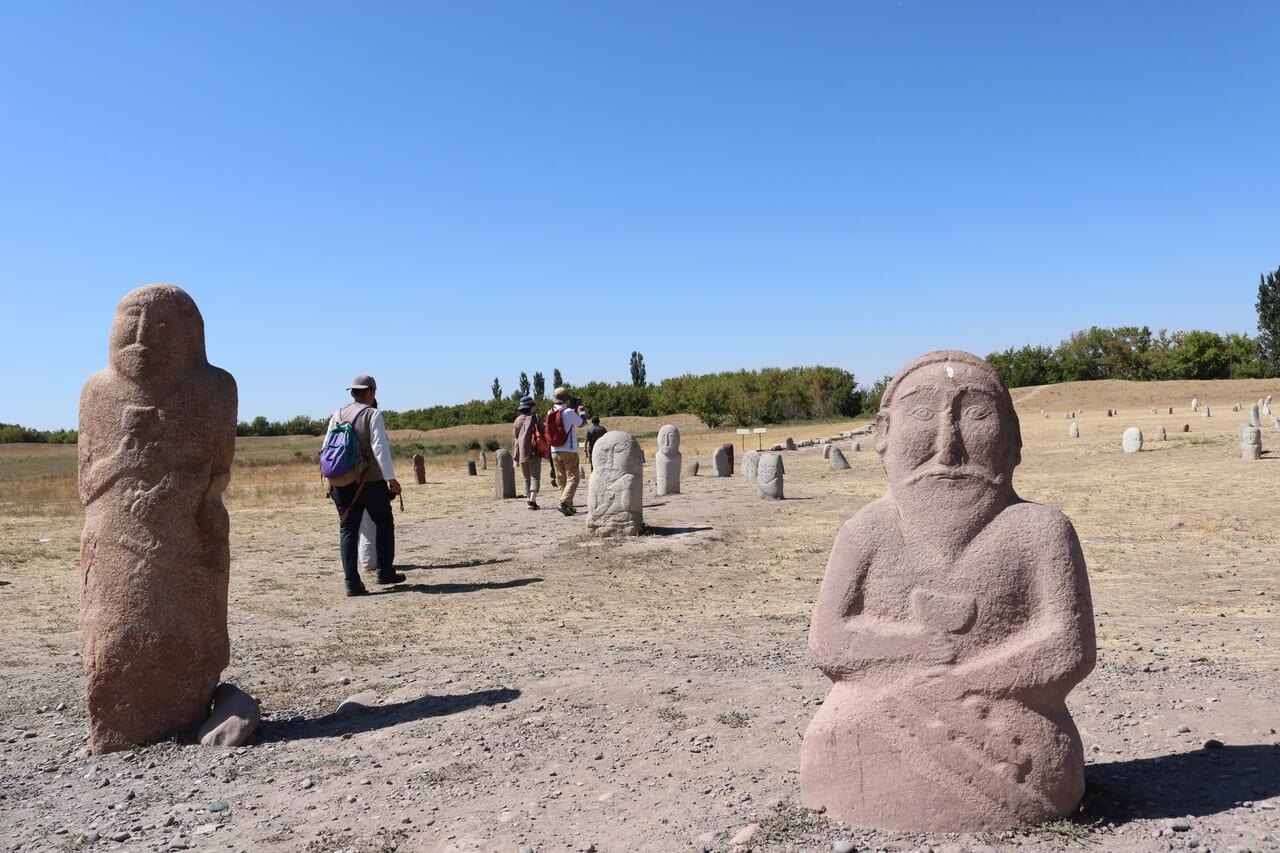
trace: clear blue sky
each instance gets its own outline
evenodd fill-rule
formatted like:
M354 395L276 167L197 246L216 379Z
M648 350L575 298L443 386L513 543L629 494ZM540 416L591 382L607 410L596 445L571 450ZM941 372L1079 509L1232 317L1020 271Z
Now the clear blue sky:
M0 421L44 429L75 426L80 385L105 363L114 304L135 286L167 280L191 292L205 315L209 360L236 375L242 420L328 414L356 372L376 375L383 407L398 410L487 398L495 375L509 393L521 372L561 370L568 382L627 381L630 351L643 352L651 382L688 372L819 364L848 368L866 386L924 351L951 346L979 353L1058 341L1090 325L1256 333L1257 277L1280 266L1280 10L1277 2L679 2L79 2L0 0L0 267L6 320L0 355L17 379Z

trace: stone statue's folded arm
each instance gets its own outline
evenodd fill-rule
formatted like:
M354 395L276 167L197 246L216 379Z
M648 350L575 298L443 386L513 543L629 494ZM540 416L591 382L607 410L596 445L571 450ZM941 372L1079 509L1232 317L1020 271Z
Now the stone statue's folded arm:
M1033 701L1039 696L1062 698L1093 669L1096 657L1093 617L1085 564L1078 538L1066 517L1052 508L1026 503L1024 511L1035 516L1039 550L1032 573L1032 612L1026 623L1006 640L956 664L952 672L969 690L995 696L1006 696Z
M860 514L844 524L837 535L811 623L809 645L812 658L820 669L834 680L896 675L904 662L910 661L914 666L947 664L955 660L955 644L941 631L922 623L887 619L863 613L863 594L866 578L873 559L873 548L866 544L875 540L863 528Z
M99 434L94 419L82 417L78 427L78 489L82 504L89 505L112 487L120 478L142 464L136 454L131 454L122 440L110 448L105 437ZM96 409L100 398L99 387L103 381L96 374L87 381L82 391L80 407L82 413Z

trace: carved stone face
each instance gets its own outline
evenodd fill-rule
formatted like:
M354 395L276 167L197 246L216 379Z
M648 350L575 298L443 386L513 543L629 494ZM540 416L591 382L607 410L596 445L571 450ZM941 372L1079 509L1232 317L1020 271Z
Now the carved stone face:
M942 358L910 368L896 380L887 413L882 410L876 441L892 491L899 495L924 487L946 490L1001 490L1009 488L1012 473L1019 460L1020 439L1006 390L989 366L972 356L962 359L959 352L954 359Z
M657 439L660 451L670 454L678 450L680 445L680 436L678 428L668 423L660 428Z
M628 434L617 432L611 432L602 437L597 443L593 452L593 475L598 471L606 480L641 472L643 464L643 455L639 444Z
M140 288L126 295L117 306L110 336L109 361L118 371L136 380L151 380L174 375L205 360L203 321L193 301L183 290L169 285L157 284Z

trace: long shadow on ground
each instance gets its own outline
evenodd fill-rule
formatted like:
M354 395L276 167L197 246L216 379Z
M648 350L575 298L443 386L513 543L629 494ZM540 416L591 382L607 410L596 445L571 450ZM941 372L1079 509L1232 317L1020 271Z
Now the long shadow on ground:
M673 527L651 526L646 525L644 533L648 535L666 536L708 531L714 529L709 526L679 527Z
M1267 799L1280 793L1280 745L1246 745L1197 750L1193 752L1086 766L1087 791L1079 817L1088 821L1100 819L1117 823L1133 820L1216 814L1238 806L1243 802Z
M397 565L396 568L403 570L415 570L419 569L430 570L447 569L468 568L500 564L502 563L511 562L511 558L492 558L488 559L480 559L447 564L419 565Z
M510 688L499 688L464 694L439 696L425 695L417 699L377 706L361 706L313 719L297 718L279 722L263 720L255 734L255 740L265 743L299 740L320 737L332 737L365 732L422 719L459 713L475 707L496 705L513 701L521 695L521 691Z
M411 592L431 594L447 594L477 592L483 590L495 590L513 588L543 582L541 577L530 577L503 581L463 583L444 583L436 584L402 583L384 591L388 593L402 593Z

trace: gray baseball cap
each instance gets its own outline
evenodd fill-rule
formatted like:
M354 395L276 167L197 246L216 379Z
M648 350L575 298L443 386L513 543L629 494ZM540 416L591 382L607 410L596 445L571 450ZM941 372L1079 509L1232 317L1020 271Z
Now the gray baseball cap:
M377 390L377 385L375 379L371 376L366 374L360 374L355 376L351 384L346 390L359 390L368 389Z

